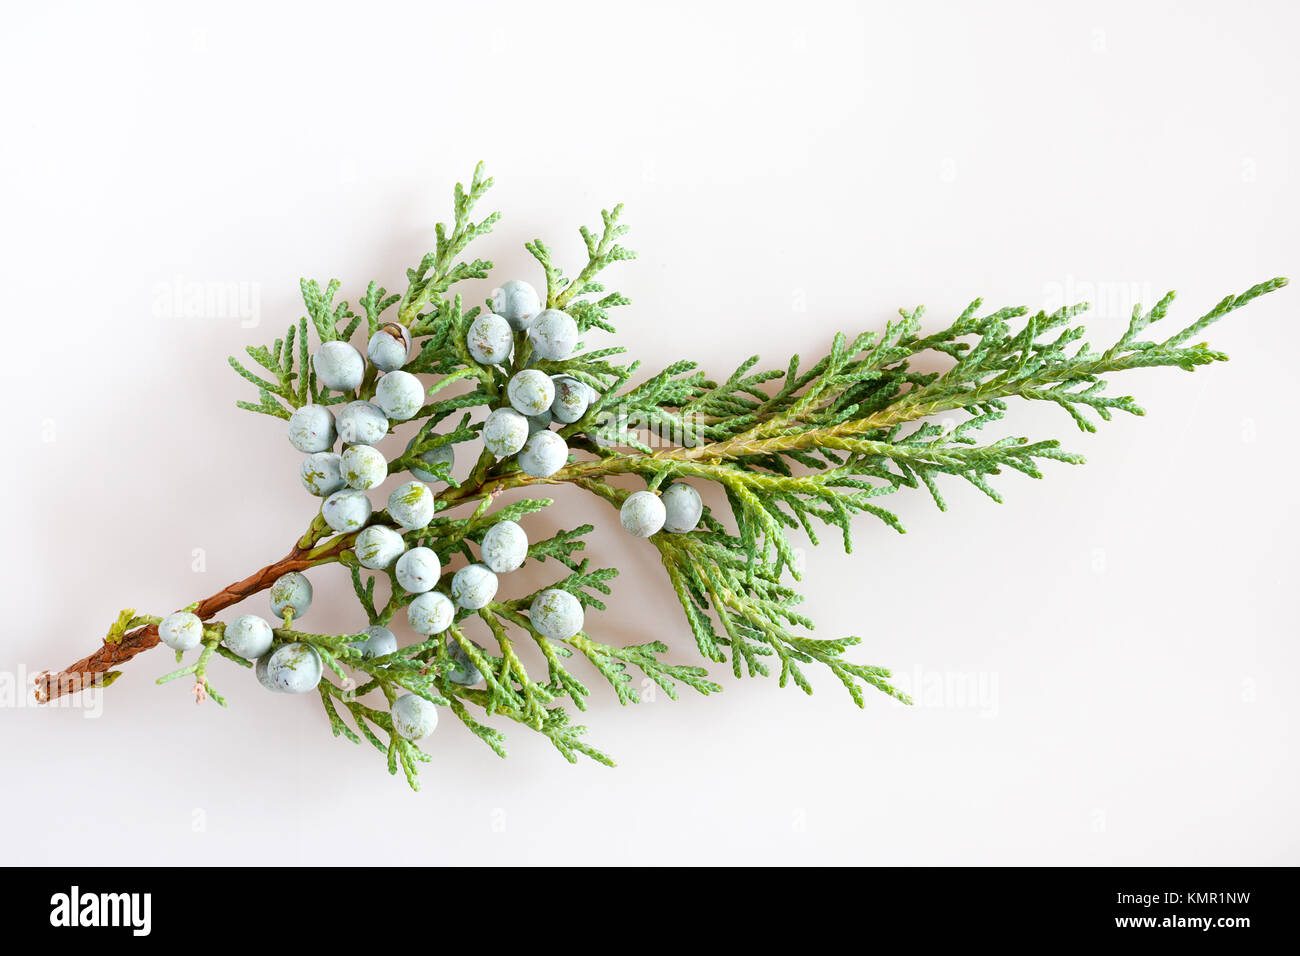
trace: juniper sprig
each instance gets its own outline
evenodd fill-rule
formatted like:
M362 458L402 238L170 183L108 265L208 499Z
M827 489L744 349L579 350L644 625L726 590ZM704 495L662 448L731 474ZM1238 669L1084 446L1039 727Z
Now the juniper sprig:
M305 454L303 485L326 501L285 557L167 618L122 611L93 655L37 682L38 700L114 681L117 665L162 640L177 649L178 668L159 682L190 677L197 698L225 703L207 676L215 655L252 668L272 691L316 690L334 735L372 745L417 788L417 765L431 758L419 745L443 708L502 757L506 735L490 721L508 720L544 735L568 759L613 760L587 743L570 710L585 711L593 680L605 680L621 704L637 703L636 673L674 698L683 686L706 695L721 690L704 667L672 662L663 641L618 645L583 630L586 608L604 609L617 570L593 565L583 542L591 523L531 541L525 519L553 503L539 496L499 505L502 491L570 485L618 509L624 527L656 549L701 656L739 676L772 675L809 693L818 666L828 669L861 707L867 686L908 703L885 670L848 659L858 637L813 638L812 621L799 610L799 563L789 534L800 530L814 544L828 527L851 552L853 516L869 514L897 532L905 530L884 499L902 489L924 488L942 510L944 484L957 477L1000 503L1001 478L1008 470L1039 479L1044 462L1083 463L1056 441L993 434L1014 400L1055 403L1089 433L1117 412L1144 414L1133 398L1107 392L1108 375L1133 368L1167 366L1189 370L1227 358L1196 339L1210 324L1287 281L1275 278L1224 300L1165 339L1151 333L1173 305L1173 292L1133 316L1120 340L1101 350L1084 341L1083 304L1032 314L1020 306L986 311L978 299L942 329L927 328L922 307L904 311L881 331L835 337L826 356L765 371L753 355L718 382L685 358L638 382L641 365L597 337L615 333L614 313L630 301L601 282L607 267L636 257L625 245L621 205L603 212L598 230L580 229L588 259L569 279L540 238L525 244L542 269L543 292L517 280L503 284L483 306L467 306L453 286L489 275L492 263L463 257L470 242L492 230L497 212L474 222L475 208L492 183L478 167L468 189L456 185L452 224L436 226L436 247L410 270L400 295L371 282L354 313L336 280L300 283L307 313L268 346L248 346L248 362L229 361L258 394L238 407L289 422L290 439ZM352 633L301 627L312 600L305 572L331 563L345 566L367 627ZM236 642L215 614L269 587L280 628L241 619ZM504 576L526 560L555 567L554 583L534 593L515 593ZM370 447L407 420L412 430L406 449L389 461ZM377 512L363 493L388 477L402 482ZM388 625L403 611L420 640L400 648ZM702 506L694 486L715 485L727 505L721 514ZM607 481L634 475L644 488L631 493ZM369 363L348 343L364 329ZM956 425L933 421L960 412ZM469 467L452 476L458 455Z

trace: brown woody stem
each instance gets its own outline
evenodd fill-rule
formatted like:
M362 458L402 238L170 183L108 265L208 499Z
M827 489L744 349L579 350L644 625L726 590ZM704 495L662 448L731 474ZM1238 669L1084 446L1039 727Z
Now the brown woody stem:
M47 702L60 696L100 684L110 669L157 645L160 641L156 625L150 624L130 631L115 642L106 641L95 652L55 673L44 672L36 677L34 694L37 702ZM319 530L314 521L313 526L284 558L261 569L199 602L192 610L203 621L252 595L270 587L281 575L337 559L338 555L350 544L354 535L340 535L322 548L314 548Z

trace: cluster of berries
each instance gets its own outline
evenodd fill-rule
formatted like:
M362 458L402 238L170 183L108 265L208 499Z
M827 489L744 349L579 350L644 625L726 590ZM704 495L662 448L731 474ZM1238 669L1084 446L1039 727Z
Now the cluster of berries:
M435 589L441 578L441 560L431 548L405 548L401 535L386 526L370 525L357 536L355 547L359 563L375 569L392 570L400 588L415 596L407 608L408 621L415 632L429 637L444 633L453 623L458 608L473 611L489 605L498 590L498 575L519 569L526 559L529 543L524 529L514 521L504 520L493 525L482 538L480 561L464 566L453 575L447 593ZM273 626L257 615L244 614L225 626L221 642L234 654L254 662L258 682L273 692L297 694L315 690L323 675L323 661L314 647L301 641L276 644ZM539 633L553 640L567 640L580 632L584 624L583 606L573 594L560 589L549 589L539 593L530 606L530 620ZM277 579L270 590L271 611L280 619L296 620L308 611L314 594L309 580L301 572L290 572ZM418 695L406 694L394 701L390 711L398 734L416 741L431 733L437 724L437 707ZM163 643L179 652L195 649L203 639L204 625L194 612L180 611L165 618L157 627ZM365 638L350 645L367 661L397 653L398 637L386 626L372 625L365 630ZM484 679L456 639L449 637L445 646L454 665L445 676L454 683L471 687ZM367 532L382 531L376 541L362 542Z
M411 336L404 326L388 323L372 335L366 357L379 373L372 401L352 400L335 413L324 404L306 404L290 415L288 439L305 456L299 476L306 491L322 499L321 518L338 534L356 534L352 548L358 563L369 570L391 571L398 585L414 597L407 606L408 623L417 634L436 637L451 628L458 609L471 612L487 607L498 591L498 575L519 569L527 557L529 542L524 529L514 521L500 520L483 535L479 560L455 571L445 592L436 589L443 575L440 556L427 546L407 548L403 532L427 528L435 513L435 494L428 485L440 476L427 468L455 464L450 444L421 453L410 470L415 479L402 483L389 495L387 513L396 526L372 522L373 510L367 494L389 478L389 462L377 446L394 424L415 418L423 406L425 385L404 368L411 355ZM499 459L515 455L522 470L531 477L549 478L568 462L568 445L550 425L579 422L600 396L591 386L574 378L525 367L510 378L505 392L508 404L491 411L481 431L485 447ZM466 346L476 362L498 366L511 360L518 333L525 333L531 358L567 362L577 346L578 327L573 318L561 310L543 309L537 292L526 282L511 280L493 293L493 311L477 317L468 330ZM275 643L274 628L261 617L245 613L223 628L222 643L234 654L254 662L257 679L270 691L297 694L315 690L323 676L323 661L315 648L304 642ZM631 534L646 538L661 530L683 534L696 528L703 510L697 490L677 482L658 494L646 490L629 495L621 509L621 525ZM584 628L584 606L572 593L555 587L538 593L528 612L533 629L548 639L564 642ZM367 362L349 343L324 342L311 361L321 389L351 393L362 387ZM417 694L405 694L389 708L396 732L413 741L427 736L437 725L437 707ZM298 571L278 577L269 592L273 614L289 623L306 613L313 597L311 582ZM177 651L191 650L202 642L205 626L193 612L181 611L164 618L158 628L161 641ZM378 623L365 629L365 639L351 645L367 661L398 652L397 636ZM458 642L449 635L445 646L455 667L445 676L454 683L472 687L484 678Z
M483 427L484 446L498 459L517 455L520 468L528 475L539 478L549 477L565 465L570 451L563 437L550 429L551 423L569 424L579 421L598 398L594 388L569 376L551 376L536 368L523 368L511 377L505 390L508 404L491 411ZM479 315L469 327L466 346L474 361L484 365L500 365L510 360L516 344L516 333L526 333L530 359L566 362L577 348L579 331L574 318L559 309L543 309L538 293L526 282L511 279L493 293L492 312Z
M600 396L590 385L566 375L549 376L536 368L524 368L510 378L505 392L509 404L491 411L483 428L484 446L499 459L518 454L519 467L531 477L548 478L565 465L569 455L567 444L560 435L549 430L552 423L570 424L581 420ZM518 333L526 331L532 357L560 362L570 359L577 345L578 328L574 318L559 309L542 309L539 295L527 282L512 280L493 292L493 311L477 317L469 329L467 347L472 357L481 364L499 365L510 360ZM702 515L702 502L696 489L681 483L669 486L661 496L648 491L631 494L620 510L623 529L638 537L648 537L662 530L681 534L695 529Z
M290 416L288 433L291 444L306 455L299 475L308 493L324 498L321 515L330 528L342 534L365 529L373 510L365 492L380 487L389 476L388 461L375 445L388 434L392 422L403 422L415 417L422 407L426 388L416 376L401 369L410 355L410 336L404 325L387 324L372 335L367 350L371 363L383 372L376 382L373 401L358 400L345 404L336 417L326 405L311 404L300 407ZM365 376L365 362L357 350L344 341L325 342L312 358L318 384L329 390L352 391L360 387ZM403 527L413 529L425 527L434 515L434 494L422 480L404 482L389 495L388 514ZM427 464L452 463L450 445L420 455ZM371 536L371 543L391 544L391 538L378 529ZM415 477L433 481L434 473L412 468ZM342 453L332 450L340 439L344 445Z

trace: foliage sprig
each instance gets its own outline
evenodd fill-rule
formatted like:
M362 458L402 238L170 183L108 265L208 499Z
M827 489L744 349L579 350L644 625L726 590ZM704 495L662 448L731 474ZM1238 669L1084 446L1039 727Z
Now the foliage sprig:
M493 183L478 166L468 187L455 186L452 223L436 226L434 248L407 272L406 290L392 294L372 280L353 313L335 280L301 282L307 314L269 345L246 349L257 372L231 357L232 368L258 391L239 407L284 420L309 403L330 406L373 399L377 382L371 371L355 390L324 389L311 366L308 338L347 342L362 325L372 337L391 321L406 329L414 345L404 371L420 375L428 393L407 448L390 462L390 475L420 467L441 483L432 521L409 530L382 510L370 522L398 530L405 548L429 547L445 569L439 588L448 588L456 564L473 562L488 530L501 521L518 521L552 504L548 496L498 503L503 491L569 485L622 510L631 493L608 479L632 475L653 495L678 482L715 489L719 511L705 507L693 531L654 534L641 546L655 547L701 657L738 677L769 676L811 694L816 670L826 669L861 707L868 687L909 703L884 668L856 663L847 656L860 637L812 637L813 622L801 611L799 533L815 546L828 527L851 552L855 516L866 514L901 534L904 526L883 500L902 489L922 489L945 511L944 485L955 477L1000 503L1007 472L1041 479L1044 464L1084 462L1053 439L994 434L1017 400L1055 404L1085 433L1116 413L1145 414L1131 396L1108 393L1109 375L1134 368L1169 367L1190 370L1227 358L1195 338L1221 318L1287 282L1274 278L1229 297L1164 339L1150 335L1175 302L1171 291L1146 311L1136 306L1124 335L1105 349L1085 340L1084 304L1033 313L1020 306L986 311L978 298L947 324L935 329L920 307L904 310L882 330L835 336L826 355L765 370L752 355L719 382L685 358L646 378L617 346L580 347L561 360L534 355L528 336L519 332L509 362L480 364L467 345L467 334L484 309L465 309L455 285L488 276L493 264L463 253L499 220L496 212L474 221L475 206ZM414 786L427 753L397 730L390 708L405 693L444 708L494 752L505 757L505 735L493 722L508 721L546 737L566 759L613 760L588 744L568 709L587 710L592 692L586 671L600 676L621 704L635 704L652 685L674 700L682 686L707 695L722 690L703 666L670 662L670 643L657 639L626 644L602 638L598 615L564 641L547 636L532 617L535 593L498 596L477 609L459 608L446 632L376 658L355 647L366 634L304 632L291 615L274 633L275 646L298 642L316 650L326 671L317 691L334 735L373 745ZM503 405L511 378L527 367L588 386L593 398L578 419L554 428L574 454L555 472L536 478L512 458L481 452L483 412ZM545 277L544 308L566 312L585 338L616 331L610 313L630 301L601 282L606 268L631 259L620 204L602 212L599 229L579 229L588 259L569 280L541 238L525 244ZM336 534L317 516L286 560L253 576L249 594L270 584L277 572L343 563L367 625L386 625L415 599L390 571L367 571L355 555L356 533ZM548 589L570 593L585 610L603 611L617 571L585 556L589 523L528 543L526 560L563 569ZM224 624L207 622L196 661L161 679L193 678L197 694L225 703L207 682L207 667L215 654L248 664L221 644ZM123 610L105 638L105 648L143 643L160 620ZM428 459L450 449L471 451L468 475L453 479L450 462ZM480 674L479 687L451 679L466 666ZM376 596L380 579L387 580L387 601Z

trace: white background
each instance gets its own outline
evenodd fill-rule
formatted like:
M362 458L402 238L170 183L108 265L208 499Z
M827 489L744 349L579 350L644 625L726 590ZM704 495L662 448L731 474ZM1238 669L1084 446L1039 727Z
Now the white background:
M1117 337L1133 301L1181 291L1169 323L1190 321L1226 294L1296 268L1297 10L1294 4L690 4L134 4L41 4L10 12L0 43L6 410L2 732L6 861L68 863L1299 863L1295 595L1294 288L1270 296L1212 331L1233 362L1204 370L1129 372L1111 387L1149 409L1083 436L1058 409L1015 407L1002 433L1061 438L1091 462L1003 480L1004 506L950 483L947 515L917 492L894 496L907 536L862 518L851 557L829 540L807 556L806 605L822 635L861 634L857 659L889 666L919 700L910 710L876 694L860 712L825 673L814 697L713 669L726 693L622 708L597 687L585 724L621 766L567 765L544 740L508 727L511 758L500 761L448 715L428 745L435 758L414 795L373 750L331 738L316 698L272 698L226 661L211 674L231 707L194 706L183 684L152 685L173 664L162 650L134 660L96 711L28 707L14 683L90 652L122 606L165 614L280 556L312 516L282 424L234 409L252 390L227 368L226 356L271 339L301 314L297 278L341 278L353 303L372 277L395 289L448 212L451 186L483 158L498 182L485 205L506 215L477 253L498 263L494 277L541 278L521 243L542 235L573 270L582 251L575 227L622 200L640 260L611 269L611 284L632 296L618 340L653 368L690 356L718 376L755 351L773 366L823 353L835 330L880 329L898 307L927 303L930 323L945 323L971 299L1036 307L1092 298L1096 341ZM698 655L651 548L622 535L605 504L561 488L558 505L529 525L539 531L593 521L592 556L622 569L610 611L588 617L589 631L613 643L665 639L684 663ZM320 569L310 623L342 629L358 621L343 571ZM167 303L193 285L241 290L248 308L177 309ZM536 570L508 582L529 590L546 579Z

